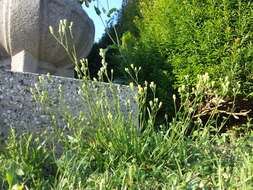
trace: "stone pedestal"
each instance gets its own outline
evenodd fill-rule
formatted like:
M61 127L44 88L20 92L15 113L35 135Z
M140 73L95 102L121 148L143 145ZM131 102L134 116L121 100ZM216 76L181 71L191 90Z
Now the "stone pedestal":
M6 70L10 70L14 72L25 72L36 73L45 74L49 73L58 76L63 76L73 78L74 76L74 67L72 64L66 65L62 67L56 67L52 64L43 61L39 61L28 52L24 50L10 58L0 61L0 65L2 65L2 68Z
M21 52L12 57L11 64L11 71L18 72L29 72L36 73L38 69L38 60L33 57L29 52L25 51L21 51Z
M73 22L72 33L74 37L73 41L71 42L76 48L77 58L83 58L88 55L92 47L94 40L95 30L93 22L82 8L80 4L77 0L0 0L0 63L1 65L9 63L9 58L6 62L6 57L11 58L11 68L13 71L17 71L41 73L48 73L64 76L73 76L74 71L73 70L74 67L64 49L52 36L49 31L49 25L57 31L61 20L65 19L69 22Z

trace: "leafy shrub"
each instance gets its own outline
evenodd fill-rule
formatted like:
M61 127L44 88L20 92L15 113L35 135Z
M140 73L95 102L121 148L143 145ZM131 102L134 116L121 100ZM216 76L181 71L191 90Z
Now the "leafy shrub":
M126 64L135 64L141 66L146 80L155 81L162 91L168 91L171 86L178 87L185 82L185 76L189 76L188 83L192 84L196 83L197 75L208 72L213 79L217 79L226 74L233 85L237 79L241 84L241 93L247 93L252 92L253 50L252 40L253 38L253 3L249 0L219 0L215 1L209 0L200 1L188 0L159 0L145 1L143 0L139 5L141 16L135 23L139 30L139 36L137 37L126 33L122 40L122 51L127 59ZM162 93L162 96L167 96L167 93Z

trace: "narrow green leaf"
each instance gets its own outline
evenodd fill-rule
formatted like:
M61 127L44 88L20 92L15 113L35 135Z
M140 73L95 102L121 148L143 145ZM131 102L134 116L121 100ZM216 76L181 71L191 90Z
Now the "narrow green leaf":
M111 17L112 15L113 14L118 11L117 10L116 8L111 8L113 9L110 9L107 15L107 17Z
M12 173L8 172L6 175L6 179L8 183L9 186L11 187L13 183L14 177Z
M94 7L95 11L98 16L102 15L101 14L101 12L99 8L95 6Z

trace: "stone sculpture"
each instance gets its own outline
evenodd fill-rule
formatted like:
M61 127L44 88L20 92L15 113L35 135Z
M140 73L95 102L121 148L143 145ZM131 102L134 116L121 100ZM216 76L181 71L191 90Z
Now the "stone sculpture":
M50 73L56 75L67 76L71 77L74 73L74 65L70 61L68 56L63 48L58 44L49 31L49 25L58 30L60 20L66 19L70 22L73 22L72 32L74 37L74 42L77 52L78 58L86 57L91 49L94 41L95 28L92 20L88 16L82 8L80 4L77 0L0 0L0 67L11 68L12 71L40 73Z

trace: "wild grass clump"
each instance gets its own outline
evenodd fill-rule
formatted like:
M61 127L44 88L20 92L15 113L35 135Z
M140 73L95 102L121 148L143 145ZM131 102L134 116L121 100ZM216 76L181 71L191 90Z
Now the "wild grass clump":
M156 115L162 105L156 95L156 86L154 82L138 85L135 100L139 108L139 113L133 116L130 109L128 117L121 112L116 93L113 97L115 104L111 105L103 90L96 95L100 98L92 99L92 92L87 84L88 75L86 75L79 93L90 109L90 112L82 112L78 115L74 115L66 109L58 109L54 107L57 111L48 108L52 107L49 94L40 89L41 85L37 84L33 92L34 98L41 106L45 112L50 114L52 119L52 131L45 130L42 135L30 134L17 135L13 129L7 140L1 145L0 154L0 185L1 189L114 189L251 189L253 185L253 141L252 124L250 120L239 126L244 131L243 135L232 130L222 133L221 129L225 126L230 117L238 116L234 109L225 110L220 106L227 96L231 97L229 80L222 78L217 81L211 81L209 74L197 76L197 81L195 85L186 83L179 88L178 97L173 96L175 111L175 118L156 127ZM100 78L106 77L109 82L109 89L113 91L111 80L106 72L107 61L103 58L102 67L99 74ZM126 71L138 82L136 76L140 69L132 65ZM232 96L236 98L240 84L233 84ZM148 90L152 95L152 99L146 104ZM87 66L84 60L81 72L86 71ZM224 111L227 113L226 117L220 117L220 113ZM62 122L57 121L58 114L61 114ZM135 90L134 83L130 83L130 89ZM208 115L207 119L203 119L203 114ZM201 108L209 109L205 113ZM103 57L105 52L101 51ZM61 127L63 122L65 127Z
M2 146L0 160L0 183L2 189L109 189L250 189L253 185L252 179L253 175L253 133L249 130L252 124L248 122L240 126L245 131L243 135L239 135L232 131L225 133L220 133L220 129L226 124L227 118L222 118L222 122L217 122L219 106L219 100L226 96L228 90L226 80L222 80L218 82L211 82L207 74L200 77L194 89L189 89L188 85L182 86L179 90L180 97L173 96L176 105L177 97L182 101L172 122L165 123L157 128L155 124L155 116L161 104L155 95L155 84L151 83L138 89L137 101L142 109L142 114L146 113L147 117L140 117L140 124L129 121L120 113L111 114L105 109L97 118L95 110L100 109L107 101L102 101L95 103L89 117L81 114L78 118L65 111L65 123L67 127L63 129L55 123L56 132L52 134L47 132L40 137L30 134L24 134L18 137L13 130L6 143ZM214 95L218 103L213 107L208 121L202 122L198 109L207 95ZM154 99L149 104L148 108L143 104L147 91L150 87L153 91ZM56 151L60 146L60 153ZM229 117L233 117L232 111ZM234 90L235 96L238 91Z

